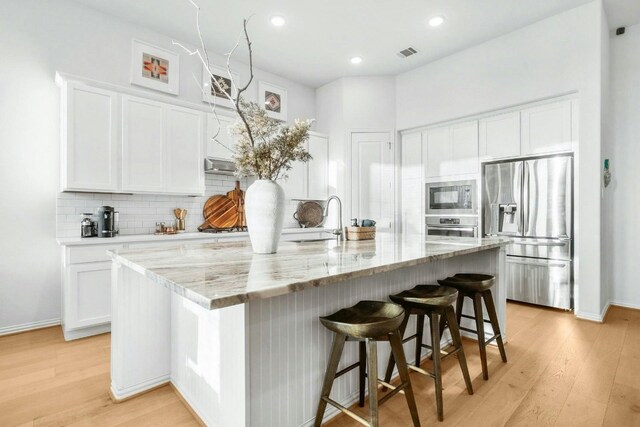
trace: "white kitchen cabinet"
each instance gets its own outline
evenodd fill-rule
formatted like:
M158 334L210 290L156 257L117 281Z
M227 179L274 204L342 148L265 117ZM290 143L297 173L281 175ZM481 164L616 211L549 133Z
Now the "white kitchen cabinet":
M61 191L91 191L112 192L118 190L118 164L119 148L118 121L118 94L107 90L65 82L62 89L62 104L61 139L62 145L61 168Z
M427 130L422 133L423 150L422 154L426 178L435 178L476 173L478 172L478 121L471 121Z
M422 136L421 132L402 134L401 149L402 153L401 157L402 161L401 178L401 210L402 232L409 234L421 234L423 230L424 213L423 212L423 189L424 185L423 178L422 155Z
M206 137L207 135L206 149L207 157L228 161L232 161L232 155L235 150L236 136L231 134L231 127L235 124L236 118L217 113L217 117L212 113L207 113Z
M520 140L521 136L520 121L520 112L517 111L484 118L479 121L479 153L482 158L487 159L496 159L514 157L520 156L521 152Z
M126 192L140 192L199 195L204 193L203 150L203 128L204 112L159 102L125 95L122 97L123 111L122 189Z
M65 306L65 328L70 330L91 327L110 322L111 314L111 262L93 262L95 263L74 264L68 267L68 292L64 295L67 299Z
M325 200L328 196L328 138L321 134L314 132L310 132L310 136L305 146L313 158L308 163L294 162L291 164L292 168L287 173L287 178L280 179L278 182L282 185L287 199L308 199Z
M478 156L478 121L474 121L457 124L450 127L451 156L451 160L448 172L451 175L457 175L477 173L479 169Z
M564 151L568 151L572 149L572 115L571 100L562 100L522 110L521 115L522 124L521 135L521 150L523 155L544 154Z
M130 96L122 96L123 114L122 122L123 130L123 147L122 156L123 190L131 192L163 192L165 185L164 177L165 173L165 105L159 102Z
M323 135L315 133L310 133L308 144L308 149L313 159L308 164L308 198L313 199L326 200L328 196L328 138Z
M189 194L204 194L205 189L203 161L204 157L203 151L204 113L196 110L176 106L168 105L166 111L166 144L165 148L166 168L166 191L170 193Z
M422 134L418 132L402 134L401 148L402 170L401 174L403 180L407 179L418 178L422 179L423 175L422 156Z

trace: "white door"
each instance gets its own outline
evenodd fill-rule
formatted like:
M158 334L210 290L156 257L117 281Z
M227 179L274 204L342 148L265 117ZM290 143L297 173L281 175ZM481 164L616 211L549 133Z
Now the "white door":
M308 197L312 199L322 200L326 200L328 196L328 138L322 135L310 133L308 145L309 152L313 158L308 164Z
M572 125L571 100L563 100L530 108L522 111L522 127L521 132L522 154L529 155L572 150Z
M204 195L204 170L203 163L204 159L203 150L203 121L204 113L199 111L175 106L168 106L166 114L166 192L193 195Z
M135 192L161 192L165 189L164 174L164 156L165 152L164 143L164 104L149 100L127 96L123 96L123 166L123 190Z
M450 130L448 126L443 128L432 129L425 131L422 136L423 146L423 163L425 167L425 177L430 178L450 175L451 163L451 147Z
M485 118L480 120L479 125L479 133L480 155L485 158L495 159L513 157L519 156L521 152L520 141L521 136L520 123L520 112L511 112L507 113Z
M479 169L478 146L478 121L471 121L450 126L451 156L451 164L450 168L447 172L451 175L457 175L477 173Z
M394 165L393 146L390 132L364 132L362 133L352 133L351 140L351 218L371 219L377 222L377 230L383 232L393 231L394 225Z
M68 267L68 289L65 296L67 300L65 306L65 329L72 329L88 327L109 322L111 317L111 262L92 262L94 263L74 264Z
M118 124L118 93L67 82L66 91L63 95L63 131L67 135L63 135L62 174L62 190L83 191L105 191L112 192L118 190L118 149L119 145Z
M235 150L236 137L231 134L231 128L235 123L235 118L220 114L214 115L212 112L207 115L207 127L206 131L207 137L207 156L218 159L230 161Z

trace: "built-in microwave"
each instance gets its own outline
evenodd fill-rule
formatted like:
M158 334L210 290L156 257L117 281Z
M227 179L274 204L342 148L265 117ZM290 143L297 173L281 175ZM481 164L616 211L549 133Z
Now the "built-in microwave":
M440 182L434 183L427 183L425 194L426 199L425 208L425 214L430 215L477 215L478 211L477 186L476 180L465 180L463 181Z

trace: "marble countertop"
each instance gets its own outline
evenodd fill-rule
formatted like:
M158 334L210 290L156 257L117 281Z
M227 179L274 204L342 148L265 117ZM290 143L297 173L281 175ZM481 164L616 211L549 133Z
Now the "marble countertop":
M254 254L248 241L237 241L208 243L188 242L160 247L110 251L113 260L126 266L207 309L216 309L243 303L255 299L263 299L365 276L386 272L423 263L497 248L508 243L508 239L496 238L468 239L442 239L438 241L425 241L424 236L380 233L374 241L350 241L338 243L334 240L298 243L281 242L277 254L266 255Z
M57 238L57 243L62 246L74 246L97 245L144 242L157 242L173 241L177 242L191 240L215 240L236 237L248 237L248 232L225 232L215 233L193 232L187 232L171 235L140 234L134 235L121 235L111 238L85 238L79 237ZM287 228L283 230L283 234L314 233L322 232L326 228Z

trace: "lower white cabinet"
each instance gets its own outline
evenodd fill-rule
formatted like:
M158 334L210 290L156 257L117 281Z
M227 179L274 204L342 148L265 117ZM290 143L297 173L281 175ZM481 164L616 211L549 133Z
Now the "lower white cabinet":
M73 265L68 268L68 289L66 305L68 309L65 324L67 329L76 329L89 327L110 322L111 314L111 301L110 297L111 281L111 262L99 262Z

